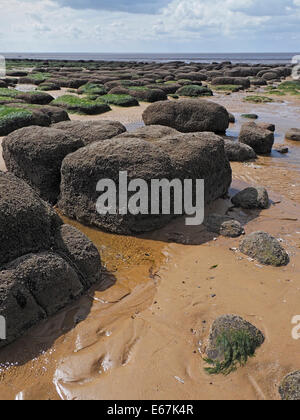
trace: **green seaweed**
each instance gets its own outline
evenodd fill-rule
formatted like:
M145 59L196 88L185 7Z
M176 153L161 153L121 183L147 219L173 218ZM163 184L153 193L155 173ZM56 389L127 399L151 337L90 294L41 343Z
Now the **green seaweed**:
M264 96L247 96L243 99L245 102L258 103L270 103L275 101L271 98Z
M124 107L138 106L139 104L137 100L133 97L129 95L120 94L122 95L114 94L108 94L100 97L99 97L97 101L100 101L106 103L110 105L114 105Z
M91 100L87 98L81 98L76 96L70 95L64 95L51 102L51 105L63 107L67 109L72 112L85 114L92 115L100 114L111 110L109 106L105 103Z
M222 361L208 359L204 359L204 361L211 366L204 369L208 374L213 375L222 374L226 376L237 370L238 366L242 367L246 365L248 359L255 356L255 352L260 343L253 337L250 334L247 330L232 330L234 329L224 331L217 337L216 346L219 353L224 355L224 360Z

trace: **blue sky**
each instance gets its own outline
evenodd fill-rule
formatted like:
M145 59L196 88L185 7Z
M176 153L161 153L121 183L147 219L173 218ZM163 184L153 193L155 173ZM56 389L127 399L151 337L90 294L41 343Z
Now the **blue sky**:
M291 52L300 51L300 0L87 0L0 0L1 9L0 18L0 51L5 52L15 51L24 52L162 52Z

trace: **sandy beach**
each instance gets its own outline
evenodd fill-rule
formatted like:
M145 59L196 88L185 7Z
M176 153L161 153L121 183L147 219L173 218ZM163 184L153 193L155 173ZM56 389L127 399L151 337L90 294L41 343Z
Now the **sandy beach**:
M136 237L124 237L105 233L65 218L66 222L84 232L96 245L107 270L107 285L112 285L105 291L95 289L71 307L46 321L7 348L0 351L0 399L35 400L83 400L152 399L183 400L216 399L279 400L278 385L286 374L299 369L298 351L299 343L292 338L292 318L299 313L300 279L300 177L300 146L289 143L290 155L283 156L274 151L271 157L261 157L250 163L232 163L233 179L230 195L247 186L263 186L268 189L272 205L264 211L231 209L230 200L219 200L208 208L207 212L225 213L243 222L247 234L261 230L265 231L280 239L291 256L291 263L285 268L276 268L263 266L237 252L239 240L219 237L209 233L202 227L187 228L181 218L159 231ZM210 326L217 317L226 313L239 315L255 325L265 334L266 342L245 367L227 377L207 375L204 371L205 363L203 359ZM238 118L236 124L230 126L229 135L237 135L242 122L239 114L256 111L262 121L276 124L277 143L283 144L285 131L295 124L300 107L300 100L285 98L284 103L257 105L242 103L239 93L228 97L220 94L211 99L223 105ZM92 117L71 115L71 120L118 120L131 130L142 125L142 113L148 105L143 103L138 107L123 109L115 107L107 114ZM4 171L4 162L0 156L0 169Z

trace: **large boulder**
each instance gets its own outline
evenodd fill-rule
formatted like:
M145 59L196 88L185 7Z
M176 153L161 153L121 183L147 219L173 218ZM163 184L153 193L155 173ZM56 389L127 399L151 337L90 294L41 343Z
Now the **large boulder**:
M54 125L53 128L62 130L75 137L79 139L86 145L87 145L96 141L111 139L112 138L126 132L126 128L120 123L116 121L102 120L97 121L72 121L62 122Z
M226 375L236 370L239 365L245 365L250 357L253 357L257 348L258 348L264 343L265 339L263 333L254 326L242 318L236 315L223 315L214 321L210 331L209 341L206 351L208 358L207 362L212 366L206 369L211 374L218 374L220 373Z
M61 178L60 171L62 162L66 155L75 151L84 145L82 140L64 131L51 128L33 126L20 129L12 133L3 140L2 144L4 161L8 170L31 185L43 199L53 204L57 201L58 196L60 192L60 182Z
M275 141L274 132L259 126L254 122L253 122L243 124L240 133L239 138L239 142L246 144L251 147L258 154L270 154L272 150Z
M225 133L229 125L229 115L226 109L222 106L210 101L202 100L182 100L176 101L158 102L148 107L143 114L143 119L146 125L164 125L175 129L183 133L209 131L217 133Z
M296 371L287 375L280 384L279 391L281 398L284 401L300 401L300 371Z
M261 263L265 265L269 265L278 267L288 265L290 259L288 254L277 239L268 234L264 232L254 232L243 239L240 244L240 251L244 254L252 258L257 260Z
M73 301L91 286L101 279L101 261L98 251L89 239L72 227L65 225L52 208L45 202L23 181L12 174L0 172L0 239L6 245L0 248L0 315L6 320L6 339L0 341L0 347L7 345L21 336L41 320L55 313Z
M99 181L105 179L113 180L119 187L119 171L127 171L129 181L139 179L146 181L150 191L152 179L165 179L169 180L178 179L205 179L205 201L210 202L225 195L231 183L232 175L230 165L225 153L223 140L211 133L199 133L187 135L179 134L154 139L128 138L124 136L103 142L96 142L66 157L63 162L62 171L61 197L58 206L68 216L86 224L95 226L111 232L122 234L134 234L154 230L168 223L175 216L171 210L171 214L145 215L120 214L119 207L115 215L97 213L96 203L100 195L96 188ZM149 195L149 209L152 200Z

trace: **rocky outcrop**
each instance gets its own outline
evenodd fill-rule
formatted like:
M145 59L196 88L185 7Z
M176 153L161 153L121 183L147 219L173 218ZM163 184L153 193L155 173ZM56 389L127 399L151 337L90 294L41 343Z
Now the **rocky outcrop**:
M4 139L2 143L3 151L3 156L7 169L15 175L27 182L39 194L41 198L52 204L56 203L60 190L60 183L61 177L60 172L62 162L66 155L75 151L84 145L82 140L62 130L57 130L53 128L49 128L32 126L20 129L12 133Z
M213 102L202 100L182 100L176 101L158 102L148 107L143 114L143 119L146 125L161 125L170 127L184 133L208 131L216 133L225 133L229 125L229 114L225 108Z
M274 132L264 128L259 127L256 123L252 122L250 123L246 123L242 126L239 137L239 142L246 144L251 147L258 154L270 154L272 150L275 140L274 136Z
M95 226L111 232L122 234L134 234L154 230L168 223L175 216L171 209L171 214L145 215L120 214L119 208L116 215L98 214L96 204L100 194L96 189L99 179L109 179L115 181L119 186L119 171L128 171L128 183L132 180L141 179L146 182L150 191L152 179L182 180L187 179L205 179L205 201L209 203L226 194L231 183L232 175L230 165L225 154L223 140L211 133L197 133L188 135L178 134L148 141L135 137L131 138L123 137L92 144L66 157L63 162L62 169L61 197L59 203L59 208L68 216L86 224ZM148 202L148 210L152 202Z
M110 139L121 134L126 132L126 128L120 123L116 121L102 120L97 121L76 121L62 122L53 126L53 128L62 130L66 132L70 135L79 139L86 145L98 141Z
M24 182L10 173L0 172L0 237L5 246L0 248L0 314L6 321L6 340L0 340L0 347L7 345L21 336L40 321L55 313L73 301L92 285L101 280L101 261L98 251L90 241L81 233L72 227L64 225L62 221L47 203L40 199L34 191Z

